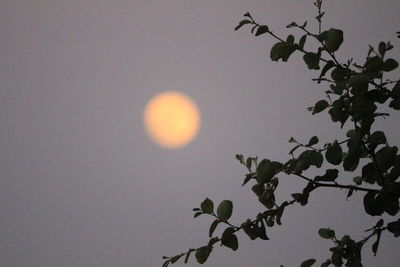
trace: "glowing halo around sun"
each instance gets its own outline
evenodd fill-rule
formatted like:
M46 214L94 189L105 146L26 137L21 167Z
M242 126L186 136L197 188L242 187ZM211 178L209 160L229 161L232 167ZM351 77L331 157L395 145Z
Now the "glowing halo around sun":
M191 142L198 132L200 127L200 113L194 101L184 94L174 91L167 91L155 95L146 105L143 118L146 130L149 135L154 142L159 145L166 148L176 148L184 146Z

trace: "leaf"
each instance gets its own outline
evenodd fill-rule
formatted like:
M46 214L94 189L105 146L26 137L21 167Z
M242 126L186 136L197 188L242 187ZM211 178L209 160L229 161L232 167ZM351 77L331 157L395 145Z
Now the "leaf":
M313 264L317 261L313 258L306 260L301 263L300 267L309 267L313 265Z
M243 186L250 180L253 178L253 173L250 173L246 175L242 185Z
M259 220L261 221L256 222L254 226L255 226L255 232L260 239L265 240L269 240L269 239L266 233L266 229L263 220Z
M372 216L379 216L383 214L383 210L380 203L377 200L376 195L377 197L377 192L373 191L370 191L366 193L363 200L364 208L367 214L371 215Z
M335 63L333 61L329 60L325 65L322 70L318 80L318 83L320 83L321 78L325 75L328 70L335 66Z
M328 148L325 154L325 156L328 162L334 165L339 165L342 161L342 149L340 145L336 142L335 141L332 145L328 145Z
M325 13L326 12L322 12L322 13L315 17L316 20L321 21L321 19Z
M329 103L325 100L319 100L315 105L313 109L312 115L316 114L317 113L321 112L326 109L329 105Z
M243 155L241 154L236 154L235 157L241 164L245 164Z
M214 220L212 224L210 226L209 233L209 237L211 238L213 234L213 233L215 230L217 226L220 222L217 218L216 220Z
M257 176L256 178L258 183L264 183L269 182L272 177L279 172L282 167L282 163L265 159L260 162L260 163L257 168Z
M237 237L234 233L234 228L230 227L223 232L223 233L221 237L221 244L232 249L234 251L236 251L238 248L238 241Z
M201 203L201 209L203 213L209 213L207 214L213 213L213 205L214 207L213 201L207 198Z
M319 65L320 57L318 54L310 52L308 52L304 54L303 59L307 65L309 69L313 69L318 70L320 69Z
M394 98L400 98L400 81L397 81L391 92L391 97Z
M340 67L336 67L338 68L333 69L331 73L331 78L336 82L343 82L345 79L346 73L346 69Z
M327 33L327 35L325 43L326 47L329 52L334 52L338 50L343 41L343 31L342 31L338 29L331 28Z
M322 166L323 161L323 157L321 153L322 152L318 152L313 150L310 153L309 160L309 164L312 165L313 165L319 168Z
M252 162L252 158L250 156L248 159L247 157L246 163L246 167L249 169L251 169Z
M377 235L377 239L372 246L372 250L374 254L374 256L376 256L380 240L381 235L381 231L383 230L378 229L376 233Z
M340 172L336 169L327 169L325 174L322 176L316 176L314 180L316 181L320 181L331 182L335 180L338 176L338 172Z
M379 53L382 55L382 58L385 54L386 50L386 46L385 42L380 42L378 48Z
M288 154L292 154L293 156L294 151L298 149L300 146L301 145L297 145L291 149Z
M231 217L233 208L233 204L232 201L228 200L223 200L219 205L217 209L217 214L218 218L222 221L226 221Z
M383 65L383 69L385 72L389 72L397 68L399 64L398 63L397 61L392 58L390 58L386 60Z
M349 171L350 172L354 171L357 167L359 163L360 157L359 153L357 152L353 152L355 153L349 153L346 157L343 162L343 167L345 171Z
M272 61L277 61L283 57L286 52L287 47L285 43L286 42L278 42L272 47L270 53L270 57Z
M172 257L170 261L172 263L174 263L178 261L182 255L178 255L173 257Z
M197 212L194 214L194 218L195 218L203 214L203 212Z
M361 185L362 181L362 177L361 176L357 176L353 178L353 182L357 184L357 185Z
M261 194L263 195L259 196L259 200L267 209L271 209L274 207L275 203L275 197L273 192L272 189L268 188Z
M296 22L292 22L285 27L287 28L291 28L297 26L297 23Z
M368 140L370 144L370 148L374 150L379 144L385 144L386 142L386 137L384 133L385 132L379 131L375 131L374 133L369 136Z
M397 147L392 147L386 146L381 149L375 154L375 158L381 171L385 171L391 166L392 166L396 159L397 149L398 151Z
M314 137L311 137L307 146L309 147L314 145L318 143L319 140L317 136L312 136Z
M210 252L210 248L209 250L208 246L204 246L197 249L196 250L195 257L198 263L201 264L202 264L207 261L208 256L209 258Z
M193 249L190 249L186 255L184 261L185 264L187 264L191 253L193 252Z
M242 20L235 28L235 31L239 29L243 26L247 24L253 23L249 20L245 19L246 20Z
M252 191L258 196L261 196L263 193L265 189L264 186L264 184L256 184L252 187Z
M387 228L388 226L388 231L392 233L395 237L399 237L400 235L400 219L396 220L398 221L395 221L388 223Z
M305 43L306 41L307 35L304 35L300 38L298 46L299 50L303 50L304 48Z
M330 239L335 237L335 231L330 229L331 228L322 228L320 229L319 229L318 233L320 236L321 237L325 239Z
M268 32L269 31L268 26L264 25L261 25L257 30L255 36L258 36Z
M381 72L383 65L383 61L379 56L376 56L372 57L368 57L364 66L366 70L366 72L373 74L375 73L377 75Z
M252 18L251 14L248 12L246 12L243 16L247 17Z
M390 107L396 110L400 110L400 98L396 99L395 99L390 102L389 107Z
M294 44L294 41L295 39L293 35L288 35L286 42L287 44L292 45Z
M364 84L369 82L370 79L368 75L364 74L357 74L353 76L348 80L348 85L351 86L356 86Z

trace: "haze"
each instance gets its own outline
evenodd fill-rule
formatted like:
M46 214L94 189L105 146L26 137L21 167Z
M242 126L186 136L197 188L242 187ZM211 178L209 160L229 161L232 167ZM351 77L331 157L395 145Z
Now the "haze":
M207 197L217 202L227 198L234 201L233 221L239 223L263 209L248 187L240 187L245 171L234 158L236 153L285 161L292 146L286 142L292 136L299 140L307 140L314 135L321 137L321 142L328 142L340 136L338 127L330 123L327 113L313 116L306 109L322 97L323 88L310 81L318 74L308 71L300 58L293 56L287 64L270 62L268 55L274 41L266 37L254 38L247 29L233 30L247 10L261 23L265 23L278 34L284 36L291 32L284 27L292 21L314 20L315 11L310 0L193 1L181 0L158 1L130 0L61 0L55 1L1 0L0 8L0 266L54 266L131 266L148 267L161 266L163 255L173 255L188 248L201 246L206 242L210 219L204 216L194 220L192 209ZM360 231L376 223L375 219L363 214L358 194L346 202L344 192L321 191L310 198L310 205L301 209L291 208L282 219L284 225L268 232L271 240L267 242L253 241L241 234L238 253L218 247L204 266L297 266L306 258L324 259L331 244L319 238L317 232L320 227L334 227L339 235ZM345 39L339 58L364 59L368 45L390 40L396 48L393 58L399 58L400 41L395 34L399 29L400 0L355 0L351 1L326 1L324 26L344 29ZM146 101L156 94L166 90L176 90L192 96L202 112L202 127L198 136L187 146L178 150L166 150L153 144L146 135L142 122L142 116ZM385 234L377 257L372 257L369 250L365 256L365 266L396 266L400 260L398 241ZM378 126L384 128L392 144L399 145L400 115L396 114L386 120L380 120ZM281 180L282 198L300 190L302 182L290 178ZM188 265L180 263L175 266L198 266L193 261Z

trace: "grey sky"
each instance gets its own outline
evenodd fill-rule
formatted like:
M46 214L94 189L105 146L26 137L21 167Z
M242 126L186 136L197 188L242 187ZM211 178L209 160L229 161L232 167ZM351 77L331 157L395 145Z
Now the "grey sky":
M161 255L169 255L205 244L211 219L204 217L193 220L193 209L207 196L217 202L226 199L234 199L233 221L240 223L262 209L249 187L240 187L245 171L233 157L237 153L285 161L290 146L287 141L291 135L302 141L316 134L326 143L338 137L339 128L329 122L327 114L312 116L306 109L322 97L323 88L309 81L318 74L308 71L299 57L293 56L288 64L273 63L267 58L274 41L265 37L253 38L247 28L234 33L233 29L246 11L250 11L258 22L268 24L279 36L290 34L284 26L293 21L311 21L315 14L311 0L203 1L75 0L0 0L0 266L138 266L150 267L162 265ZM331 244L317 236L318 227L333 227L340 235L356 231L358 236L377 220L364 215L357 194L347 202L344 192L321 191L312 196L308 207L288 209L283 218L283 226L269 230L270 242L250 241L240 234L239 252L234 253L224 248L216 248L205 266L297 266L304 258L315 257L322 260ZM353 57L363 60L369 44L391 40L396 48L392 56L399 58L400 39L395 39L395 32L400 30L400 1L334 1L327 1L324 25L344 29L345 40L340 58ZM153 144L144 132L141 118L144 106L151 96L164 90L178 90L190 96L197 102L202 114L202 127L198 136L189 146L176 150L166 150ZM398 241L385 234L382 249L374 259L366 249L365 266L396 266L400 259ZM377 124L387 130L392 143L399 146L400 115L396 114L390 118ZM291 177L282 177L280 196L282 200L301 189L302 183ZM197 266L192 259L191 264L175 266Z

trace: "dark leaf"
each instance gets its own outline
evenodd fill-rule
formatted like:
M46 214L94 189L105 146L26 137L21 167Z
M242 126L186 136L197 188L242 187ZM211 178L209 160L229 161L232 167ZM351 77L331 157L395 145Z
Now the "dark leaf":
M269 31L268 26L264 25L261 25L257 30L255 36L258 36L268 32Z
M334 165L339 165L342 161L342 149L340 145L336 142L335 141L332 145L328 145L328 148L325 154L325 156L328 162Z
M385 42L380 42L378 48L379 53L382 55L382 58L385 54L386 50L386 46Z
M241 164L245 164L243 155L241 154L236 154L235 157Z
M397 81L391 92L391 97L394 98L400 98L400 81Z
M230 227L223 232L221 239L221 244L232 249L234 251L238 249L238 240L235 234L234 233L234 228Z
M195 218L203 214L203 212L197 212L194 214L194 218Z
M222 221L226 221L230 218L232 214L233 206L232 201L228 200L223 200L219 205L217 209L217 214L218 218Z
M375 154L375 158L381 171L386 171L389 167L393 165L396 159L397 149L398 151L397 147L392 147L386 146L382 148Z
M357 176L353 178L353 182L357 184L357 185L361 185L362 181L362 177L361 176Z
M395 237L399 237L400 235L400 219L396 220L398 221L395 221L388 223L388 231L392 233Z
M246 163L246 167L249 169L251 169L252 162L252 158L250 156L248 159L247 157Z
M270 57L272 61L277 61L283 57L286 52L287 47L285 43L283 42L278 42L272 47L270 53Z
M325 239L330 239L335 237L335 231L328 228L323 228L319 229L318 233L320 236L321 237Z
M310 259L306 260L301 263L300 267L309 267L313 265L316 261L316 260L312 258L313 259Z
M304 47L306 41L307 35L303 35L300 39L299 42L298 47L301 51L302 49L303 51Z
M208 198L206 198L201 204L201 208L202 212L207 213L208 213L208 214L213 212L213 205L214 207L213 201Z
M319 81L320 83L320 79L325 75L328 70L335 66L335 63L333 61L329 60L325 65L322 70L320 75L318 83Z
M204 246L202 247L201 247L196 250L195 257L198 263L202 264L207 261L208 258L210 254L210 250L208 246Z
M309 147L314 145L318 143L319 140L317 136L314 136L311 138L310 139L307 146L309 146Z
M322 166L323 161L323 157L321 153L322 152L318 152L313 150L310 153L309 160L309 164L312 165L313 165L319 168Z
M177 262L182 255L178 255L173 257L172 257L170 261L172 263L173 263Z
M209 233L209 237L213 237L212 236L216 228L220 221L217 219L213 221L213 222L210 226Z
M246 20L242 20L235 28L235 31L239 29L243 26L247 24L253 23L249 20L245 19Z
M312 115L313 113L313 115L317 113L321 112L329 106L329 103L325 100L319 100L315 105L313 109Z
M253 173L250 173L246 175L242 185L243 186L251 179L253 178Z
M370 79L368 75L364 74L356 74L349 79L348 84L350 86L356 86L364 84L369 82Z
M383 230L377 230L377 239L372 246L372 250L374 254L374 256L376 256L380 240L381 235L381 231Z
M350 172L354 171L357 167L359 163L360 158L360 154L357 152L353 152L355 153L349 153L346 157L343 162L343 167L345 171L350 171Z
M363 202L365 211L369 214L369 215L374 216L382 215L383 211L381 204L376 198L377 194L377 192L371 191L369 193L368 191L364 197L364 198Z
M260 162L260 163L257 168L257 176L256 178L258 183L265 183L270 181L272 177L280 171L282 167L282 163L265 159Z
M256 184L252 187L252 191L258 196L261 196L263 193L265 189L264 186L264 184Z
M327 169L325 174L322 176L316 176L314 180L316 181L320 181L331 182L335 180L338 176L338 172L340 172L336 169Z
M378 56L373 56L375 57L368 57L364 66L366 71L367 72L371 74L375 74L378 78L378 74L382 71L383 64L383 60Z
M345 79L346 73L346 69L340 67L336 67L331 73L331 75L332 79L336 82L343 82Z
M327 32L327 35L325 43L326 47L329 52L334 52L338 50L343 41L343 33L341 30L332 28Z
M389 72L397 68L399 64L398 63L397 61L391 58L390 58L386 60L383 65L383 70L387 72Z
M185 264L187 264L190 256L193 251L191 248L186 255L184 261Z
M287 44L292 45L294 44L294 41L295 39L293 35L288 35L286 42Z
M385 144L386 142L386 137L383 131L377 131L375 132L369 136L368 140L370 144L370 148L373 150L380 144Z
M313 69L318 70L320 69L319 65L320 57L319 55L315 53L308 52L304 54L303 58L309 69Z
M389 107L390 107L396 110L400 110L400 98L396 99L395 99L390 102Z

